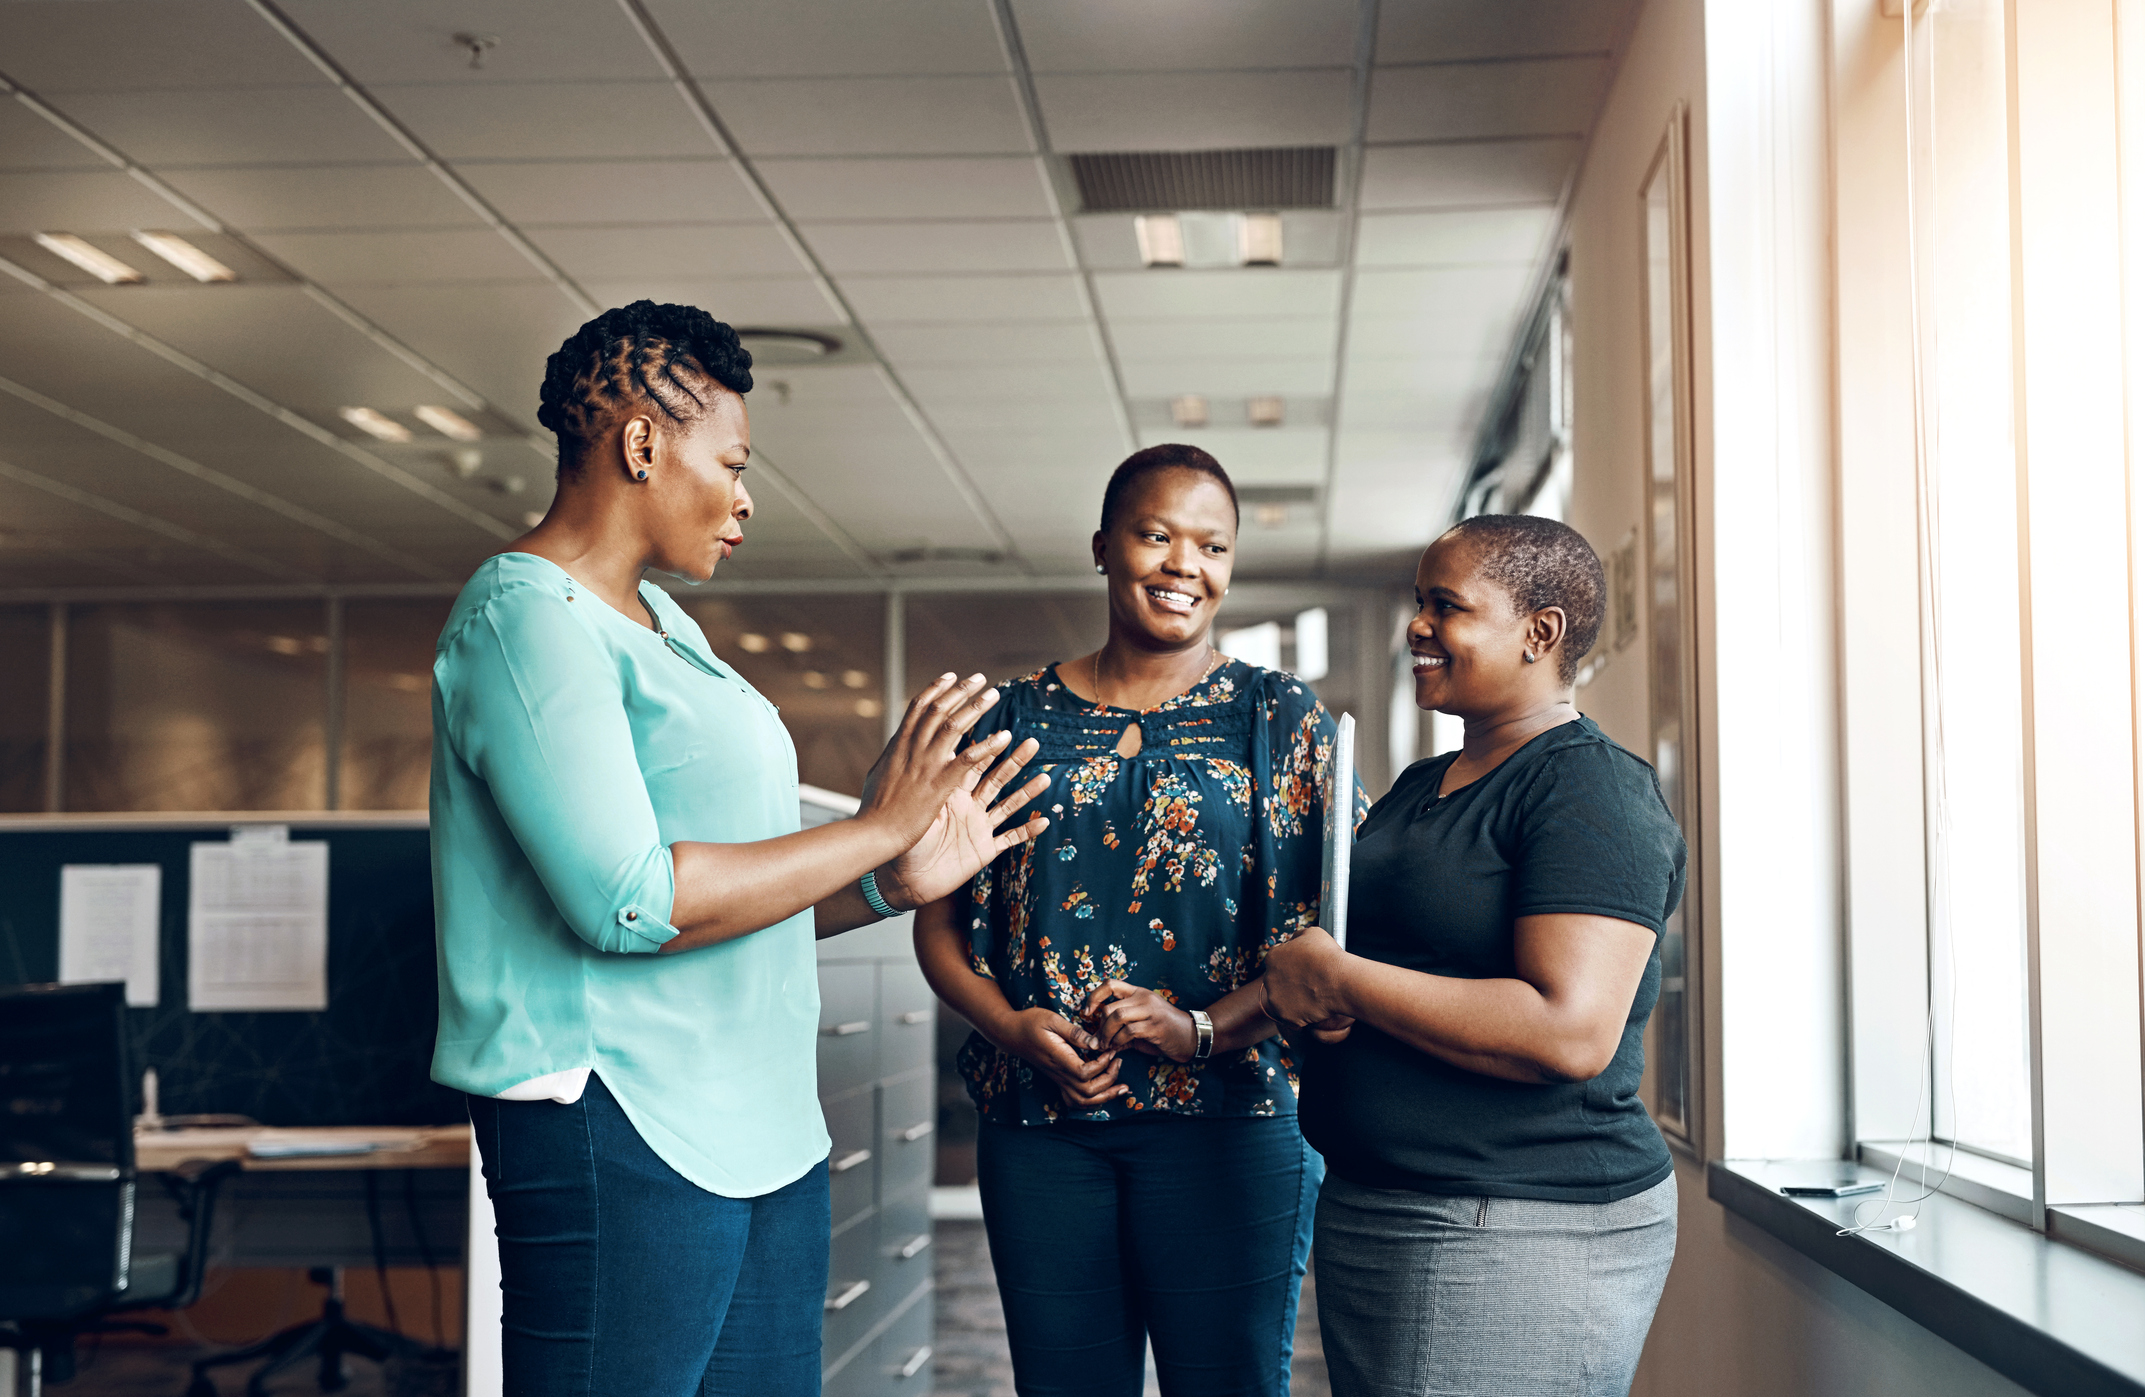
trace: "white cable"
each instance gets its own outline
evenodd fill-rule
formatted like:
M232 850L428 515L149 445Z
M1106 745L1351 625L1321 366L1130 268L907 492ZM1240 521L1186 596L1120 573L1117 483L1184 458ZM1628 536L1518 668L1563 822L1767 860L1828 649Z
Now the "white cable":
M1911 389L1918 542L1918 583L1929 617L1928 678L1932 712L1927 713L1934 749L1933 815L1926 888L1930 932L1949 928L1950 819L1945 732L1939 490L1930 459L1926 381L1921 324L1922 281L1920 271L1915 165L1914 0L1902 0L1902 80L1904 111ZM1882 1197L1856 1204L1851 1227L1839 1229L1838 1235L1911 1230L1917 1223L1921 1204L1948 1184L1959 1151L1954 1139L1942 1178L1933 1186L1928 1183L1928 1157L1934 1146L1934 1101L1928 1116L1923 1116L1924 1093L1933 1096L1937 1066L1934 984L1925 984L1925 1033L1912 1122ZM1908 1156L1918 1142L1928 1148L1919 1162L1924 1190L1912 1199L1897 1199L1897 1187ZM1928 31L1928 103L1933 185L1937 134L1935 113L1936 31L1933 22ZM1948 1018L1957 1041L1957 955L1947 936L1944 940L1948 987ZM1862 1223L1864 1210L1874 1204L1880 1217L1902 1203L1913 1209L1900 1218ZM1945 1085L1956 1129L1956 1074L1949 1059L1945 1064ZM1940 938L1932 933L1928 939L1932 955Z

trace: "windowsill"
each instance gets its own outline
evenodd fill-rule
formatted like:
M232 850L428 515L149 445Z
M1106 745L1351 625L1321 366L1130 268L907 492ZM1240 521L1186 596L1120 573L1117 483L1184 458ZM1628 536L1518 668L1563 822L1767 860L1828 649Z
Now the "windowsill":
M2031 1170L1936 1142L1863 1141L1859 1147L1861 1161L1889 1178L1898 1169L1897 1199L1912 1198L1932 1187L2022 1225L2030 1226L2033 1184Z
M1833 1161L1713 1161L1708 1168L1709 1197L2031 1391L2065 1397L2145 1397L2145 1275L1942 1192L1921 1203L1918 1227L1911 1232L1838 1236L1840 1228L1854 1225L1855 1206L1879 1195L1840 1199L1786 1197L1780 1185L1817 1177L1840 1167ZM2056 1236L2111 1235L2145 1251L2145 1207L2053 1209ZM1882 1183L1890 1174L1864 1162L1859 1177Z

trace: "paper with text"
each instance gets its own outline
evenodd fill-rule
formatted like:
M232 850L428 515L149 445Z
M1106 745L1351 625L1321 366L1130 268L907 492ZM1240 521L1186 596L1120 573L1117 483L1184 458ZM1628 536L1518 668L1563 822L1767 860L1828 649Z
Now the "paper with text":
M64 865L60 871L59 981L64 984L124 981L126 1003L131 1007L155 1007L159 1001L159 949L161 866L147 865Z
M328 846L324 841L290 842L285 828L235 827L229 843L201 842L192 845L189 899L189 1007L196 1011L261 1010L322 1010L326 1008L327 896Z

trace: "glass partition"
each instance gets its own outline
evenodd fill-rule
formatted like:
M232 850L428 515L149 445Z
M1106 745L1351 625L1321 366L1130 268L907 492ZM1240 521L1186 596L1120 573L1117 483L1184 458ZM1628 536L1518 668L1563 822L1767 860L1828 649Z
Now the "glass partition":
M436 642L451 607L449 598L410 600L351 600L343 606L343 701L337 808L356 810L422 810L428 805L431 746L431 670Z
M0 813L40 812L45 806L46 734L49 702L50 607L0 607Z

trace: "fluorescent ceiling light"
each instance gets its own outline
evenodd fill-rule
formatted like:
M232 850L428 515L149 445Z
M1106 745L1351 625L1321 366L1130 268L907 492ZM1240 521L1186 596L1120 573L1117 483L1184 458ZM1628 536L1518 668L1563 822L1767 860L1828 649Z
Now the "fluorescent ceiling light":
M1172 399L1170 404L1173 421L1178 427L1201 428L1208 426L1209 418L1207 399L1197 395L1184 395Z
M1139 215L1135 219L1135 232L1143 264L1150 267L1161 266L1177 267L1184 264L1184 241L1179 220L1175 214Z
M96 277L105 284L135 284L145 280L140 272L75 235L63 233L56 234L40 232L34 235L35 242L48 251Z
M153 231L135 231L130 235L135 241L198 282L207 283L226 283L238 280L236 273L200 249L173 234Z
M412 432L400 423L368 407L343 407L339 415L347 422L379 440L396 443L408 443L412 438Z
M483 435L482 429L448 408L434 405L422 405L414 408L414 416L443 435L457 441L470 442L480 440Z
M1279 266L1282 260L1283 248L1283 230L1280 215L1263 214L1244 214L1239 225L1239 254L1242 264L1248 266Z
M1246 405L1248 418L1253 427L1277 427L1283 424L1285 412L1283 399L1278 396L1257 396L1247 399Z

